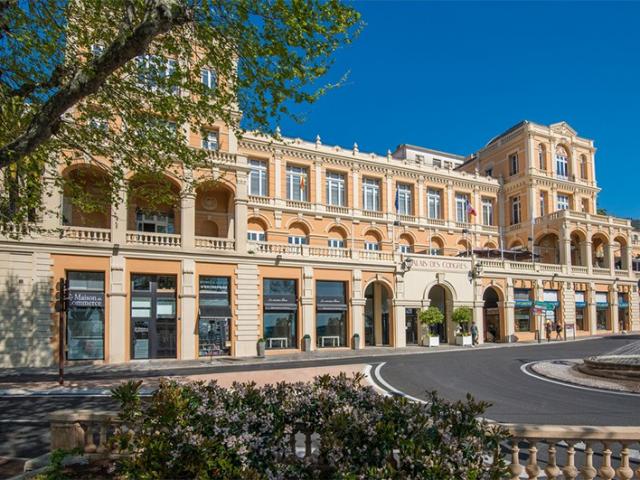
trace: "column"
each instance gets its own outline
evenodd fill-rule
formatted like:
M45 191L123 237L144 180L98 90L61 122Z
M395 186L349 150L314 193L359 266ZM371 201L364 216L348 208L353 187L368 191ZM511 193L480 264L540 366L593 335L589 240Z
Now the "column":
M571 240L568 236L568 227L565 225L562 226L559 242L560 240L560 265L567 266L571 264Z
M385 215L387 218L391 217L395 217L396 213L397 213L394 207L395 197L395 192L393 182L393 177L390 175L385 176L386 189L385 187L386 193L385 197L386 201Z
M570 179L576 178L580 178L579 170L578 165L578 155L574 146L572 146L570 150L570 154L571 156L569 160L569 164L570 170L569 175Z
M321 161L318 160L314 162L315 188L315 205L317 210L324 210L324 206L325 202L323 201L322 188L323 183L324 171Z
M426 200L425 189L425 179L422 175L418 180L417 189L417 199L416 197L417 209L416 214L420 219L425 217L425 204Z
M618 293L617 282L614 282L614 284L610 286L609 291L610 314L611 324L611 330L615 333L619 333L620 330L619 325L619 312Z
M393 329L394 336L393 341L394 348L401 348L406 347L406 314L404 302L404 275L396 270L395 279L395 290L393 302L393 318L394 322Z
M624 253L624 258L626 262L626 268L630 277L634 279L633 262L633 250L630 244L631 238L627 239L628 244L624 248L623 255Z
M361 198L359 180L360 175L360 171L358 168L354 168L352 172L352 186L351 199L354 212L354 216L355 215L360 213L360 200Z
M482 208L480 195L478 187L474 187L473 192L473 208L476 210L477 214L474 218L473 221L474 224L482 224Z
M235 233L236 251L239 253L247 253L248 212L247 179L247 173L242 171L237 171L236 194L234 207L235 229Z
M374 345L379 347L382 343L382 307L381 303L382 299L381 297L382 293L381 289L382 289L380 282L374 282L373 285L374 293L373 297L374 327Z
M556 170L556 152L557 144L555 140L551 140L550 144L549 161L549 169L548 171L554 175L557 173ZM552 205L554 205L553 202Z
M610 243L608 246L606 253L605 251L605 256L607 263L606 267L609 268L610 274L613 278L615 275L615 259L614 255L615 245L614 243Z
M529 132L527 136L526 150L526 154L527 168L529 175L533 174L536 169L537 169L538 165L536 165L535 146L533 141L532 134Z
M184 192L181 197L181 223L180 230L182 247L186 249L193 249L195 246L195 213L196 207L195 196L195 192L190 191L188 192Z
M587 240L583 242L584 246L584 254L585 260L587 267L587 273L592 276L593 270L592 247L592 242L588 240ZM590 235L590 231L586 234ZM590 236L587 237L590 238Z
M60 228L62 224L62 217L61 212L62 208L63 196L59 186L55 182L55 177L57 173L55 170L55 166L47 167L47 174L43 179L44 189L42 202L45 210L42 219L42 225L45 230L54 230Z
M195 274L195 261L191 259L183 259L181 265L181 276L180 309L180 319L181 339L180 358L184 360L198 359L198 351L196 345L197 321Z
M558 210L557 201L557 186L553 185L550 190L550 196L549 200L550 208L550 213L556 212Z
M595 284L591 283L586 293L587 295L587 304L590 335L595 335L597 332L597 312L596 305Z
M111 212L112 210L111 219L111 239L113 244L126 245L127 220L128 212L127 186L125 185L121 187L118 197L118 205L112 205Z
M474 279L474 285L473 292L474 296L473 303L473 322L474 320L478 329L478 343L480 344L484 343L485 320L484 315L484 301L482 297L483 293L483 287L481 281L478 279Z
M127 316L126 279L125 271L126 261L125 257L121 255L111 256L110 263L110 282L108 295L109 299L108 338L109 345L108 350L109 352L108 363L121 363L127 361L127 343L125 339L129 337L127 334L127 324L126 320Z
M301 337L308 334L311 338L311 350L316 350L316 337L314 303L314 288L313 281L314 271L312 267L303 267L302 298L301 296L302 312L302 318L300 323L302 327Z
M513 283L512 279L508 277L507 282L506 297L504 302L498 302L498 307L502 309L502 317L505 323L505 333L506 341L510 343L515 335L515 299Z
M447 223L451 224L456 222L456 217L454 205L454 196L453 185L451 181L448 181L446 186L447 206L447 213L446 220L447 218Z
M535 181L533 181L529 184L528 191L528 196L529 210L528 208L529 215L529 219L532 223L538 215L539 217L538 208L538 204L537 185Z
M257 342L258 338L262 337L263 333L260 329L260 319L262 316L262 304L260 300L260 290L258 266L254 264L238 264L235 274L236 276L236 284L233 309L235 327L232 341L235 347L235 356L240 357L250 357L257 355Z
M640 330L640 297L637 286L634 285L631 289L629 296L629 319L631 331L636 332Z
M273 175L275 184L274 187L274 197L276 205L284 203L283 200L283 194L282 189L283 183L282 179L283 171L282 153L280 150L276 150L274 154L274 158Z
M359 343L358 348L363 348L365 340L364 323L364 310L366 301L363 294L362 287L362 274L361 270L353 270L352 275L352 284L351 313L352 335L359 334Z

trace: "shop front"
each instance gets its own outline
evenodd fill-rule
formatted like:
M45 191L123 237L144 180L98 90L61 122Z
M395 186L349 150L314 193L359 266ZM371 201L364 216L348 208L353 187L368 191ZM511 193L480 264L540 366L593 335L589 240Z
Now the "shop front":
M620 292L618 294L618 311L619 331L630 331L629 312L629 307L628 294Z
M535 327L532 321L532 307L533 303L531 297L531 289L514 289L514 298L515 302L514 309L515 332L529 332L534 331Z
M596 326L597 330L611 330L610 325L610 317L608 296L608 292L595 292L596 304Z
M545 319L545 323L550 322L553 327L555 332L556 323L560 321L559 314L559 298L557 290L543 290L543 300L546 305Z
M346 301L346 282L334 281L316 281L316 345L318 348L335 347L347 347L347 329L348 309Z
M68 300L67 307L67 325L66 340L67 352L66 356L67 360L104 360L105 287L105 272L67 271Z
M221 276L199 276L198 305L198 344L199 356L217 356L230 354L231 340L231 318L230 293L230 278Z
M292 279L263 279L263 334L266 349L292 349L297 348L298 342L297 334L298 330L298 306L297 281Z
M586 296L584 291L575 291L575 310L576 326L577 330L585 331L589 331L589 324L586 313L587 309Z

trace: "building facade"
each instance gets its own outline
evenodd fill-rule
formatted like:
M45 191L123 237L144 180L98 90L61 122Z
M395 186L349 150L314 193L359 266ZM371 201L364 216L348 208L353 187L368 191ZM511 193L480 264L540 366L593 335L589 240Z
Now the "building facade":
M598 215L594 144L563 123L546 126L522 121L467 158L405 144L383 156L343 148L288 138L273 139L248 134L239 139L222 123L205 132L186 132L192 148L208 148L215 159L205 170L216 178L190 191L168 174L167 181L181 201L150 211L132 195L109 211L86 214L53 188L45 200L52 213L41 220L48 233L28 234L16 240L7 231L2 238L0 366L47 366L57 361L59 314L56 310L57 285L64 279L68 288L65 347L67 361L116 363L156 358L196 359L219 355L256 356L256 342L263 337L268 354L299 350L307 337L313 349L338 349L421 344L427 330L418 321L419 310L435 304L445 313L445 322L438 330L441 342L455 342L456 326L450 317L457 306L471 307L480 331L480 341L516 342L535 339L547 320L560 322L570 337L640 330L640 302L634 258L640 253L640 243L628 220ZM79 158L61 172L92 188L101 169ZM535 311L536 301L547 306L542 313ZM186 172L196 178L204 172Z

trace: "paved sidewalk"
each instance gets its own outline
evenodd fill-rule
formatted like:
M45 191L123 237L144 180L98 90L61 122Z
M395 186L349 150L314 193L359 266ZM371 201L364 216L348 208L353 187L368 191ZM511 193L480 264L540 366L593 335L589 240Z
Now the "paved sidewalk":
M178 380L187 380L199 378L232 378L242 381L252 380L258 382L263 378L272 378L276 381L290 370L296 370L299 374L303 370L314 371L314 375L305 374L305 379L309 380L335 365L347 366L374 363L388 356L434 354L445 352L516 347L537 344L537 342L520 342L508 344L487 343L473 348L448 345L433 347L410 346L402 348L382 347L368 347L363 350L322 350L310 352L294 352L286 354L268 355L264 358L253 357L245 358L218 357L204 360L155 360L135 361L119 364L91 365L74 365L65 367L65 386L58 386L58 368L24 369L7 369L0 371L0 397L43 395L97 396L110 395L110 389L128 379L144 379L142 392L148 394L156 388L162 378L169 377ZM310 362L315 362L314 367L303 367ZM586 337L578 340L594 339L598 337Z

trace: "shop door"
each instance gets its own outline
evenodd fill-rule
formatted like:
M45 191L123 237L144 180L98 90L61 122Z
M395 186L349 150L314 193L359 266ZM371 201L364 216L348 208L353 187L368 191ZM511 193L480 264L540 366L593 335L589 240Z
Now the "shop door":
M414 345L418 344L418 309L408 308L405 309L406 329L406 345Z
M131 290L132 294L131 307L131 323L132 333L131 358L136 359L177 358L176 291L176 276L170 276L133 274L131 280Z

